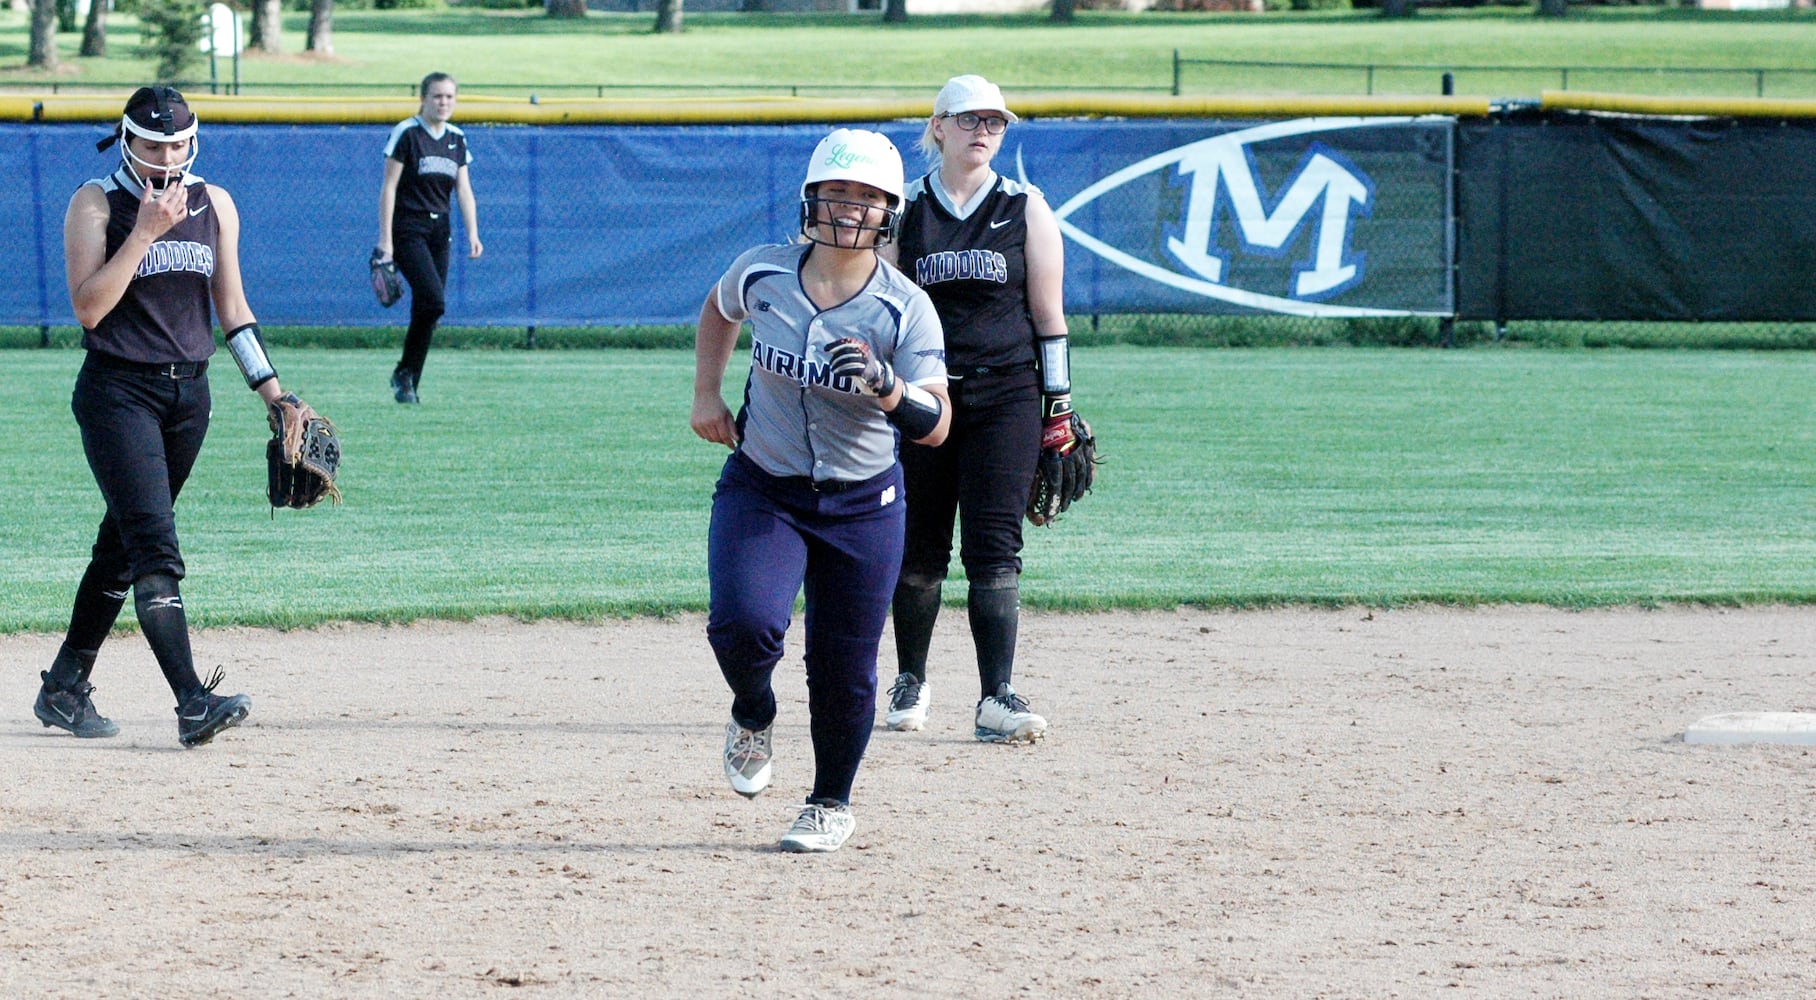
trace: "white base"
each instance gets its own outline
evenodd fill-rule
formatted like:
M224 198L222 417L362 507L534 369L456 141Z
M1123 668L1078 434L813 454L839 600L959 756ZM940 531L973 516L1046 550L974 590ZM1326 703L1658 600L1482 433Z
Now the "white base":
M1687 728L1683 736L1686 743L1730 745L1749 743L1768 743L1802 745L1816 745L1816 714L1783 712L1732 712L1705 717Z

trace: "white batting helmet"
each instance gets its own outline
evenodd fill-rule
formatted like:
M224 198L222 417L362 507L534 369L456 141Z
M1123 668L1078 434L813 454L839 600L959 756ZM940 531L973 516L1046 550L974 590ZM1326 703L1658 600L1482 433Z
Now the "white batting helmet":
M822 200L814 195L815 186L825 181L840 180L862 183L881 190L890 197L883 226L859 226L877 234L875 244L880 246L892 238L898 221L904 193L904 171L901 156L891 141L881 133L860 129L840 128L831 132L820 141L813 152L801 188L801 222L803 235L816 242L824 242L814 236L814 205Z

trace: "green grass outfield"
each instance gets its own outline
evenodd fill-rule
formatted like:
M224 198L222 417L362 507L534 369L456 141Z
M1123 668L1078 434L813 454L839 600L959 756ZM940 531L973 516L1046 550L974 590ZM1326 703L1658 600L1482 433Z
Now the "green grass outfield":
M1076 351L1077 398L1102 438L1101 486L1055 528L1028 531L1025 603L1045 610L1282 603L1539 602L1570 607L1677 602L1816 602L1816 355L1800 352L1268 349L1201 350L1115 346ZM385 388L392 351L284 349L276 357L286 383L338 422L347 450L344 505L271 515L263 500L264 413L231 366L216 371L214 431L178 511L196 623L298 626L334 620L396 621L495 614L586 618L704 608L704 542L712 483L724 454L688 430L691 354L680 350L442 351L432 356L421 407L399 407ZM0 467L1 632L61 629L100 509L67 405L80 351L8 351L0 382L8 440Z
M505 84L540 87L545 96L596 96L569 85L612 86L605 96L697 95L696 88L799 87L805 96L931 96L954 73L983 72L1008 88L1010 100L1044 90L1122 93L1171 90L1173 50L1188 58L1348 64L1411 64L1439 69L1377 73L1376 93L1437 94L1442 68L1455 69L1458 94L1529 98L1562 85L1559 73L1473 72L1471 66L1812 69L1808 54L1816 50L1816 10L1723 12L1656 6L1576 8L1563 20L1536 19L1530 6L1425 11L1405 21L1385 21L1374 11L1248 14L1080 12L1072 26L1051 25L1043 15L913 17L905 25L883 25L877 15L687 14L682 35L652 35L654 14L594 14L582 20L552 20L537 10L335 11L332 59L303 53L307 14L286 14L280 56L246 55L238 68L245 93L267 95L331 84L402 96L429 70L454 70L473 92L523 96ZM57 36L63 67L52 75L24 71L28 33L24 11L0 12L0 87L32 89L35 85L128 87L148 80L153 63L139 52L137 22L127 15L109 16L109 57L78 59L79 32ZM1368 80L1362 71L1195 66L1184 74L1182 92L1189 94L1361 94ZM1749 74L1574 73L1569 88L1659 95L1752 96L1758 84ZM1816 73L1770 75L1765 97L1816 97ZM204 59L183 75L190 81L210 79ZM224 62L218 78L231 82L234 69Z

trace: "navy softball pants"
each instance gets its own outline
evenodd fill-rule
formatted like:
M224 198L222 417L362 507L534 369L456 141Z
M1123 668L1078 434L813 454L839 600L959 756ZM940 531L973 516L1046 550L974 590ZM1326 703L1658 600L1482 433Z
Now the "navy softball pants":
M901 562L905 515L899 466L868 480L842 485L837 491L817 490L805 479L770 476L736 452L725 464L714 494L709 539L710 610L707 636L733 696L731 716L742 726L756 731L769 727L778 713L770 679L781 657L797 593L805 591L804 653L815 769L812 801L846 804L874 724L878 649Z

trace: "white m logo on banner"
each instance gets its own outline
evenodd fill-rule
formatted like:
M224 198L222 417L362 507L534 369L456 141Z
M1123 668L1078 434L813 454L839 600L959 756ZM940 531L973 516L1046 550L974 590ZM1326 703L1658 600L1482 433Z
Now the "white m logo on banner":
M1209 252L1216 232L1220 185L1228 192L1231 213L1245 245L1277 252L1287 245L1320 198L1324 208L1316 223L1314 267L1297 273L1292 294L1297 297L1314 296L1343 286L1357 278L1357 266L1344 260L1352 208L1366 208L1372 193L1368 185L1323 152L1313 153L1279 198L1272 213L1266 211L1250 160L1238 133L1182 147L1178 172L1192 178L1183 238L1168 239L1168 249L1184 264L1211 282L1220 282L1225 260Z
M1216 136L1148 157L1090 185L1054 211L1064 235L1118 266L1169 287L1270 312L1320 316L1378 316L1406 314L1407 310L1333 305L1306 300L1333 294L1361 280L1362 252L1349 248L1355 216L1369 212L1374 194L1371 181L1320 144L1311 144L1300 167L1281 187L1270 210L1249 153L1249 146L1298 135L1413 122L1412 117L1320 118L1271 123ZM1166 238L1165 248L1185 269L1175 270L1112 245L1077 227L1068 217L1107 192L1172 166L1190 182L1181 235ZM1294 274L1292 287L1273 294L1226 285L1231 262L1216 244L1224 204L1243 248L1265 256L1281 257L1309 224L1314 248L1308 265Z

